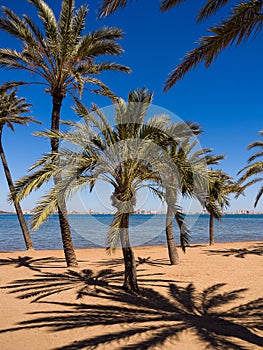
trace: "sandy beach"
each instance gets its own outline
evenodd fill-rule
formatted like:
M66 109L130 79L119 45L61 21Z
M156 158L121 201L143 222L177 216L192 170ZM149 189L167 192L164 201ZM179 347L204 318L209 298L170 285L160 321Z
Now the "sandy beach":
M261 349L263 345L263 266L262 262L263 248L262 241L241 243L220 243L211 247L207 245L194 245L188 248L186 254L179 251L181 263L176 266L169 265L166 247L143 247L134 249L138 264L137 269L139 285L142 291L142 296L134 296L124 293L121 288L123 268L120 249L109 257L103 249L89 249L77 250L80 268L76 269L66 269L62 251L7 252L0 254L0 297L1 303L0 340L1 350L102 349L179 349L196 350L209 348L214 349Z

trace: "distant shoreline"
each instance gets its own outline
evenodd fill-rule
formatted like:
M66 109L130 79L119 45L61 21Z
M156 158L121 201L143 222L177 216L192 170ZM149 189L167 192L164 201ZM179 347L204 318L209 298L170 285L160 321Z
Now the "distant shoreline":
M93 213L87 212L68 212L68 215L114 215L114 213L112 212L91 212ZM263 215L263 212L228 212L223 214L223 216L234 215ZM147 211L144 213L140 213L136 212L130 215L139 215L143 216L148 215L166 215L166 213L164 212L155 212ZM192 212L185 214L188 215L193 215L206 216L210 214L208 213ZM17 213L13 212L0 211L0 215L17 215L15 214ZM33 213L27 212L25 212L24 215L33 215ZM54 213L50 215L59 215L56 213Z

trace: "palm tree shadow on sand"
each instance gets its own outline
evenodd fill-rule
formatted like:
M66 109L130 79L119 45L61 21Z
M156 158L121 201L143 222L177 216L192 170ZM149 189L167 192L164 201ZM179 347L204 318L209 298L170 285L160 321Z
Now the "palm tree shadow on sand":
M250 249L244 248L237 249L231 248L233 249L214 250L214 249L208 250L205 252L209 255L221 255L226 257L233 256L239 258L244 258L248 255L252 255L263 256L263 245L253 245L255 246L251 246Z
M9 283L8 285L0 287L0 289L8 289L10 294L18 294L18 299L33 298L31 302L35 302L55 294L61 293L70 290L76 290L76 299L80 299L85 295L104 293L108 290L120 290L123 280L123 271L118 272L111 269L103 269L95 273L90 269L84 269L79 271L71 270L70 269L63 273L40 272L32 278L15 280ZM168 283L177 281L162 278L163 274L161 273L146 273L144 269L138 269L137 271L140 285L145 286L153 286L166 287Z
M136 260L136 266L144 264L155 266L155 265L160 267L170 265L169 260L164 258L156 259L151 259L150 255L149 257L146 258L142 257L138 257ZM113 268L114 267L122 266L123 264L123 258L119 258L115 259L110 259L112 260L107 259L103 259L95 263L101 266L108 266Z
M46 268L65 268L61 263L65 264L65 259L63 258L52 257L40 258L34 258L30 256L19 256L16 258L10 258L0 259L0 266L3 265L12 265L16 267L16 268L25 267L33 271L41 271L41 269Z
M175 341L182 332L188 330L194 331L201 341L209 348L231 350L245 350L263 346L263 338L255 333L263 330L263 298L225 310L226 305L230 302L237 301L244 289L235 290L230 292L219 292L225 284L216 284L198 293L192 283L184 287L179 287L175 284L170 284L168 298L151 289L144 289L142 296L130 295L120 290L118 292L109 290L103 295L97 296L102 299L102 306L97 303L86 304L54 302L41 302L51 304L57 308L61 306L61 310L33 312L29 314L36 318L21 322L15 327L0 331L0 333L25 329L48 327L50 331L56 332L73 329L84 328L95 326L104 326L105 334L98 336L93 336L55 349L58 350L66 350L89 349L95 348L99 345L114 347L118 342L118 349L127 350L140 350L152 348L156 346L163 346L166 340ZM122 327L116 333L112 332L112 325ZM106 326L110 326L108 333Z

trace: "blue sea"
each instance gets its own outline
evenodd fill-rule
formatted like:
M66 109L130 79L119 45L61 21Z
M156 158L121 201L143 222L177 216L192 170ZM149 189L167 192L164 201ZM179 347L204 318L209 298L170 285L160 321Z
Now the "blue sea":
M263 240L263 215L245 215L225 215L220 222L215 220L215 234L216 242L247 241L258 241ZM75 249L76 248L101 247L106 247L106 238L107 230L112 220L112 215L75 215L69 215ZM165 215L132 215L130 219L130 228L129 232L132 246L165 245ZM0 217L0 251L15 251L24 250L25 246L19 224L16 215L1 214ZM39 230L32 232L32 237L34 248L38 250L45 249L62 249L58 217L57 215L53 215L49 219ZM208 243L209 239L209 215L190 215L186 218L190 233L190 244ZM174 223L174 233L175 241L179 243L179 232L176 223ZM26 220L30 226L31 215L25 215Z

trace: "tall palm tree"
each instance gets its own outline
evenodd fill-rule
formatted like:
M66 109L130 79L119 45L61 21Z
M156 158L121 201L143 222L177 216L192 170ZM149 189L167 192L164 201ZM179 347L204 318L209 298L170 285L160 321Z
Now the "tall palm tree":
M3 130L5 126L9 127L14 132L14 124L23 125L28 125L28 122L36 122L32 117L26 116L20 115L22 114L30 112L31 105L25 102L25 98L18 98L16 94L16 90L13 90L8 93L5 89L1 89L0 92L0 155L4 171L11 195L15 208L20 226L23 234L25 244L27 250L32 250L33 248L32 240L20 205L19 202L14 201L14 197L15 189L11 174L6 157L3 146L2 138Z
M82 94L85 84L95 85L100 88L92 91L105 95L113 96L108 87L95 77L101 72L107 70L116 70L130 72L129 68L112 62L96 61L98 57L106 55L119 55L123 50L116 40L122 38L122 30L115 28L103 28L82 36L88 10L87 6L83 5L76 11L74 0L63 0L61 7L59 19L57 20L53 11L44 0L28 0L37 10L42 27L38 27L29 16L25 15L21 18L8 8L2 7L3 14L0 18L0 29L8 33L21 41L22 45L22 51L10 49L0 49L0 67L25 70L40 77L40 83L46 86L46 90L52 97L51 131L55 132L59 130L60 113L63 101L68 91L73 89ZM58 212L61 232L66 261L68 266L78 266L73 246L65 201L60 201ZM54 154L58 153L59 141L55 138L51 138L51 149ZM55 185L61 180L58 173L54 180ZM10 86L22 85L22 82L11 82Z
M214 226L214 219L220 220L223 213L223 209L229 207L230 203L228 195L232 193L236 193L238 189L237 184L233 181L231 177L224 173L220 170L209 170L208 194L204 206L209 213L209 242L211 246L215 243Z
M263 141L259 140L258 141L252 142L248 147L249 150L259 149L256 153L249 158L248 161L249 164L247 166L240 170L238 174L241 174L243 171L243 174L238 181L238 183L240 187L238 193L238 194L243 193L246 188L256 183L259 183L263 181L263 159L262 161L263 153ZM263 185L259 190L254 203L254 207L256 207L263 193ZM260 131L258 135L263 136L263 131ZM245 183L248 179L252 179L251 178L253 179L251 180L246 183Z
M210 34L199 39L196 48L186 54L182 61L169 76L164 86L164 91L169 90L178 80L182 79L184 75L203 61L208 68L223 49L234 44L238 45L252 36L256 34L262 29L263 19L263 2L256 0L239 1L238 3L228 0L206 0L205 5L200 10L197 17L197 21L203 21L215 13L228 3L233 2L233 7L227 18L223 20L218 24L209 29ZM100 8L100 17L106 16L114 12L119 8L127 6L128 0L104 0ZM162 11L165 11L186 1L187 0L160 0L160 7Z
M34 227L38 227L48 216L59 198L65 198L84 186L90 185L91 191L98 180L106 181L112 186L113 190L111 198L112 204L116 209L113 221L109 229L107 239L107 245L109 249L114 248L120 239L123 253L125 270L124 285L125 290L137 293L139 289L136 276L136 265L129 237L129 219L134 210L136 202L136 195L139 189L146 187L161 198L163 196L162 189L163 184L166 180L166 175L171 173L169 158L158 143L162 144L170 138L170 122L167 116L156 116L146 121L147 110L152 100L152 94L144 90L130 92L127 106L121 98L115 104L115 126L110 126L104 113L93 104L93 113L76 100L75 112L85 120L83 124L70 124L76 129L67 133L56 133L57 137L70 142L78 146L79 152L64 149L59 152L59 166L49 171L50 159L46 156L34 165L42 167L30 175L19 180L16 184L16 192L19 199L26 195L36 188L55 171L62 165L63 180L58 187L51 190L47 197L43 198L35 209L33 220ZM55 133L42 133L42 135L55 138ZM174 184L169 184L170 191L175 190Z

